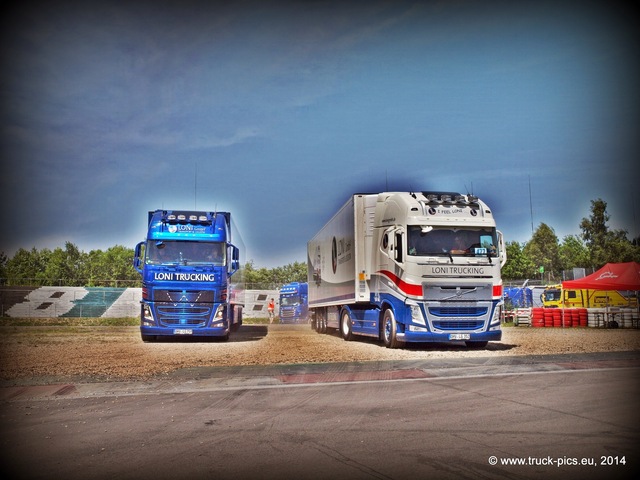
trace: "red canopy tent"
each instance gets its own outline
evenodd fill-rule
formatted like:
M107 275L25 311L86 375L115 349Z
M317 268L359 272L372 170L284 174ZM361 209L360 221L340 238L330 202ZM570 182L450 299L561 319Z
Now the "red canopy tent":
M640 263L634 262L628 262L626 263L608 263L600 269L592 274L580 279L569 281L563 281L562 285L564 289L579 289L602 290L633 291L640 291Z

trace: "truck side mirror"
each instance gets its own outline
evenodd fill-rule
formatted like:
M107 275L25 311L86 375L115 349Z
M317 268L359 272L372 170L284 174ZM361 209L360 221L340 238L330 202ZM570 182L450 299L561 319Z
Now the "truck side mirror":
M506 247L505 245L503 233L501 231L497 231L498 241L499 245L498 246L499 250L500 264L503 268L507 260Z
M231 252L231 261L229 267L229 273L230 277L232 275L239 270L240 266L239 253L239 248L235 246L231 245L230 244Z
M394 257L395 261L399 263L403 262L402 245L403 245L402 238L402 234L400 233L396 233L395 235L394 250Z
M133 265L136 270L137 271L141 274L143 273L141 265L142 263L142 248L145 242L140 242L136 245L135 250L135 252L133 261Z

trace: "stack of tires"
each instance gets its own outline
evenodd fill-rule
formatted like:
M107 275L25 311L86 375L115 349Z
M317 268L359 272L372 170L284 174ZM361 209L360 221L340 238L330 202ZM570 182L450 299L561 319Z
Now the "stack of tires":
M545 326L544 321L544 311L545 309L541 307L535 307L533 308L532 309L532 313L531 326L534 327L543 327Z
M586 327L588 323L588 316L586 308L569 308L565 309L557 308L547 308L537 307L532 309L532 318L531 323L532 327Z

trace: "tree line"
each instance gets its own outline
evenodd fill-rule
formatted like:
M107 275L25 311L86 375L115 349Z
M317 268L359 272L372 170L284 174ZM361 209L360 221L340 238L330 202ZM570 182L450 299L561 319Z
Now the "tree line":
M0 253L0 285L19 286L26 286L141 287L141 275L133 268L134 249L118 245L105 251L93 250L88 253L81 251L74 243L66 242L64 249L59 247L53 250L32 248L31 250L19 249L12 258L8 258L4 253ZM243 266L242 273L248 289L276 289L289 282L305 282L307 277L307 268L305 263L295 262L285 266L268 269L255 267L252 259Z
M514 281L528 279L543 279L548 282L563 280L563 272L577 268L584 268L590 271L597 269L608 263L640 261L640 236L630 240L625 230L610 230L607 224L610 218L606 210L607 205L605 201L599 199L591 201L591 214L589 218L583 218L579 226L582 234L565 236L560 242L552 228L543 223L535 230L530 241L522 243L511 241L506 243L507 261L502 271L504 281ZM0 284L24 286L87 286L138 287L142 285L140 275L133 267L134 250L120 245L112 247L105 251L95 250L86 253L70 242L66 242L64 248L46 249L19 249L11 259L0 252ZM245 282L250 289L277 289L282 285L294 281L305 282L307 277L306 263L296 262L283 266L268 269L256 267L251 260L244 265L243 272Z
M543 223L535 230L530 241L521 244L513 241L506 243L507 261L502 271L503 280L543 279L547 282L557 282L568 279L564 277L563 272L571 271L575 268L583 268L590 272L594 271L609 263L640 262L640 236L629 240L627 230L611 230L606 223L611 219L606 210L607 204L601 199L591 201L590 218L583 218L579 226L581 235L567 235L560 241L551 227Z

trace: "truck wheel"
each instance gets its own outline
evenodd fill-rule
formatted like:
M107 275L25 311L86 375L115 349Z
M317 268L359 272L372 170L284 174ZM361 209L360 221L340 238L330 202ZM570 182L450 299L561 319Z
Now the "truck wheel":
M154 335L149 335L141 334L142 341L145 342L152 342L156 341L156 336Z
M341 314L341 318L340 327L342 337L345 341L349 341L353 339L352 322L350 314L347 309L343 309Z
M315 323L316 331L321 334L326 333L327 331L326 319L325 312L322 310L316 312L315 317Z
M319 333L324 334L328 333L327 332L327 321L325 316L323 315L320 319L319 329Z
M403 343L397 340L397 323L393 311L389 308L384 311L382 325L382 336L384 344L387 348L398 348Z

